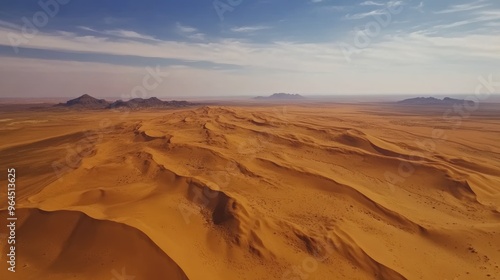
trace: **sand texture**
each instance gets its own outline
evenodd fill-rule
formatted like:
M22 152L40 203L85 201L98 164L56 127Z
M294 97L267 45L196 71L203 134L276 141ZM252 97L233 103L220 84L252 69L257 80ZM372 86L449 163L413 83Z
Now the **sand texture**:
M7 272L5 262L8 247L2 234L0 279L120 279L117 275L125 272L136 280L175 279L209 280L232 279L424 279L461 280L500 279L500 109L486 108L457 122L443 119L444 108L428 109L382 105L317 104L281 106L211 106L174 110L147 110L131 112L97 110L91 111L10 110L0 113L1 124L0 161L2 185L6 185L5 170L14 166L17 173L18 257L16 274ZM5 191L2 186L0 206L0 222L7 217Z

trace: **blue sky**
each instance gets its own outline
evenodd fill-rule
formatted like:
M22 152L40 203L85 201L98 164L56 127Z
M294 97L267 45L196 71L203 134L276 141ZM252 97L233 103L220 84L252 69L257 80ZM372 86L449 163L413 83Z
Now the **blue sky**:
M225 95L259 95L277 92L289 92L305 94L437 94L470 93L476 87L478 76L498 73L500 58L500 2L496 0L456 1L407 0L373 1L297 0L164 0L137 1L127 0L47 0L35 1L3 0L0 5L0 97L69 97L85 93L102 97L119 97L141 84L148 72L145 67L160 69L166 78L146 94L162 97Z

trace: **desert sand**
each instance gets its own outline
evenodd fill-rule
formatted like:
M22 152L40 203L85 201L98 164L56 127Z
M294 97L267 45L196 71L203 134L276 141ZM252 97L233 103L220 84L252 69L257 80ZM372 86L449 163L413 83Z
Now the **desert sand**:
M130 112L103 110L90 111L14 108L0 111L0 160L2 184L0 207L1 229L7 217L5 193L6 168L17 168L17 273L7 272L5 235L1 235L0 279L133 279L137 280L168 279L217 280L224 279L459 279L500 279L500 110L498 106L486 106L466 117L445 120L442 113L450 108L406 107L377 104L341 104L209 106L172 110L145 110Z

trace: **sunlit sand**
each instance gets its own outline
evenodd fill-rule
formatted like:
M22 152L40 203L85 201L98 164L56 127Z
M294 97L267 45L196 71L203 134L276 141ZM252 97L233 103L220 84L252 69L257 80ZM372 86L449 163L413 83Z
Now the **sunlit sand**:
M18 243L17 273L0 270L1 279L118 279L115 274L125 274L141 279L497 279L500 274L500 111L491 105L454 124L441 118L446 108L401 107L396 105L297 104L265 106L205 106L181 109L126 111L115 110L71 111L18 109L2 113L0 164L17 169ZM2 239L2 261L8 248ZM0 211L2 221L8 212ZM3 199L0 209L7 209Z

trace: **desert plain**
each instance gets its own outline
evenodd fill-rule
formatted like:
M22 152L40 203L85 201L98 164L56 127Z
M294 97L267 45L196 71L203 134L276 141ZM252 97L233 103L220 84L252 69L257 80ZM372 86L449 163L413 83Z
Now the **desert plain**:
M391 104L266 104L215 105L165 110L71 110L0 105L0 159L2 186L0 193L0 210L1 279L39 280L96 279L174 280L271 279L293 280L316 279L422 279L462 280L500 279L500 107L486 104L468 114L450 113L448 107L402 106ZM7 215L6 176L8 168L16 168L17 254L16 273L7 271L6 255L9 249L4 225Z

